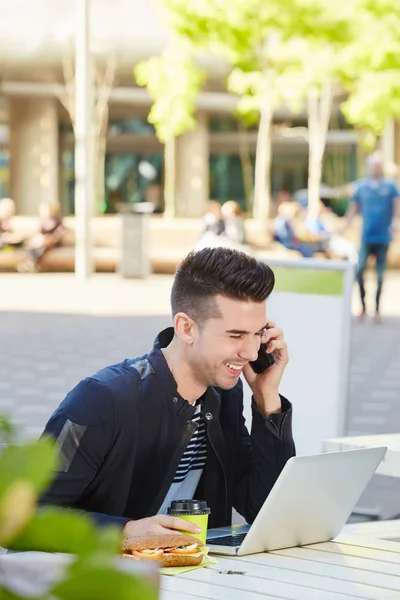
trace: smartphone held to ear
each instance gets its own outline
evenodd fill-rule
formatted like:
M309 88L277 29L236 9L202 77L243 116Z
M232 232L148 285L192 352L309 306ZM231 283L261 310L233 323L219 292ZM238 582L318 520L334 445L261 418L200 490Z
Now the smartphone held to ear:
M256 374L260 374L273 365L275 361L272 354L266 352L266 344L261 344L258 354L258 358L256 360L249 363Z

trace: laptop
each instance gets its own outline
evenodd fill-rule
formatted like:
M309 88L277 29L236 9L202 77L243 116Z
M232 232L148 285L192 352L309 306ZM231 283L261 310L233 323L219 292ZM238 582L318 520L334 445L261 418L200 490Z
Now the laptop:
M210 529L207 535L207 545L212 553L227 555L245 555L328 541L338 536L371 478L386 452L387 447L374 447L365 449L360 449L305 456L297 456L289 459L264 503L252 525L241 525Z

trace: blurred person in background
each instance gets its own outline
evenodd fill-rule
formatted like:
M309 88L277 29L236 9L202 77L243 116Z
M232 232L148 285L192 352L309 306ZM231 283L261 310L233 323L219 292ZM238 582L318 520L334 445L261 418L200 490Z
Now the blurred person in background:
M295 201L282 201L278 207L278 214L274 221L273 229L275 240L282 244L285 248L298 251L305 258L312 258L316 252L321 252L326 253L327 247L327 241L316 239L314 235L309 234L305 231L300 231L296 220L300 215L302 211L302 207Z
M61 208L59 203L52 203L42 202L39 207L40 222L39 231L29 239L26 243L28 254L27 258L17 267L20 272L37 272L40 266L40 262L47 251L59 245L64 234L67 230L63 223L61 212Z
M222 206L221 210L224 223L224 232L228 239L239 246L245 243L245 235L243 214L239 203L235 201L227 201Z
M221 204L217 201L212 200L207 203L207 209L203 219L203 228L195 249L199 250L206 247L217 247L221 245L219 237L225 234L225 222L223 218Z
M0 249L12 248L21 246L24 240L12 230L11 221L16 212L15 202L10 198L4 198L0 200Z
M393 222L396 212L399 219L400 209L399 191L394 181L384 178L383 161L380 152L374 152L367 159L368 176L356 182L353 187L353 196L345 218L345 225L341 230L342 235L349 227L358 213L362 219L362 230L357 271L357 277L362 307L359 317L363 321L367 312L365 296L364 272L370 255L375 256L376 262L377 285L375 301L375 320L378 324L382 319L380 311L380 302L383 284L383 278L386 267L388 250L392 237Z
M348 240L335 233L334 229L327 223L325 217L330 218L334 217L332 210L321 201L320 201L317 213L313 214L308 213L305 220L305 226L306 230L310 235L314 236L315 240L325 241L327 245L326 247L331 256L350 260L356 264L358 260L358 254L355 245Z

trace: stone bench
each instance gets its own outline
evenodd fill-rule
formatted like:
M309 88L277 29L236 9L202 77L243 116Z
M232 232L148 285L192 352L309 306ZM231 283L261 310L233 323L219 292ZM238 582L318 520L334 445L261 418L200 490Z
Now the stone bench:
M201 222L194 220L179 220L169 221L157 216L152 216L149 221L148 241L150 262L153 273L174 273L177 266L184 256L195 246L201 230ZM118 270L120 255L121 222L118 217L113 215L93 218L91 223L92 245L92 254L96 271L105 272L112 272ZM75 262L75 219L71 217L64 220L68 231L63 237L59 246L48 251L44 256L41 262L41 270L46 271L73 271ZM27 256L26 250L18 249L0 251L0 270L14 270ZM33 217L15 217L12 224L13 230L25 238L36 232L38 220Z
M154 273L174 273L178 264L195 246L200 236L202 228L202 219L166 219L157 215L152 215L149 220L148 239L149 254L151 269ZM92 253L96 271L103 272L112 272L118 270L121 250L120 249L121 223L117 215L92 218L91 228L93 248ZM72 216L64 219L68 231L63 237L61 245L48 251L44 256L41 262L41 270L46 271L73 271L75 262L75 220ZM300 256L297 252L290 251L273 241L268 226L261 226L249 219L246 223L247 234L251 241L252 250L264 250L271 256L292 257ZM15 270L28 254L22 249L0 251L0 270ZM38 220L34 217L22 217L14 217L12 225L14 231L19 233L23 237L27 237L36 231Z
M152 271L156 273L174 273L177 266L184 256L194 248L202 230L202 219L167 219L159 215L151 215L149 219L148 242L149 254ZM120 251L121 223L119 215L107 215L93 218L91 224L93 247L92 253L96 270L105 272L118 270ZM246 239L256 256L260 251L263 257L286 258L300 258L300 253L288 250L278 243L273 241L271 233L272 223L262 224L252 219L247 219L245 223ZM69 230L62 241L62 245L49 251L43 258L42 269L48 271L74 271L74 241L75 217L66 217L65 224ZM0 251L0 270L15 270L26 255L24 251L19 249L14 251ZM37 231L38 221L35 217L17 216L12 222L13 230L26 237ZM392 268L400 268L400 232L389 250L388 266ZM360 222L356 223L347 236L353 241L358 239Z

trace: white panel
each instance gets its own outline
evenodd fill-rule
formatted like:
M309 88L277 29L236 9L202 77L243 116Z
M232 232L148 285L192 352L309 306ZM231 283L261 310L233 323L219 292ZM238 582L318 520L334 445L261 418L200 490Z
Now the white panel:
M351 318L350 307L351 273L349 264L349 272L344 274L345 288L343 296L274 292L267 303L267 317L275 321L277 325L283 329L288 346L290 361L283 378L280 391L293 403L293 428L297 454L314 454L322 451L322 443L325 439L344 435L347 415L347 394L349 375L349 355ZM245 381L245 418L250 428L250 390Z

